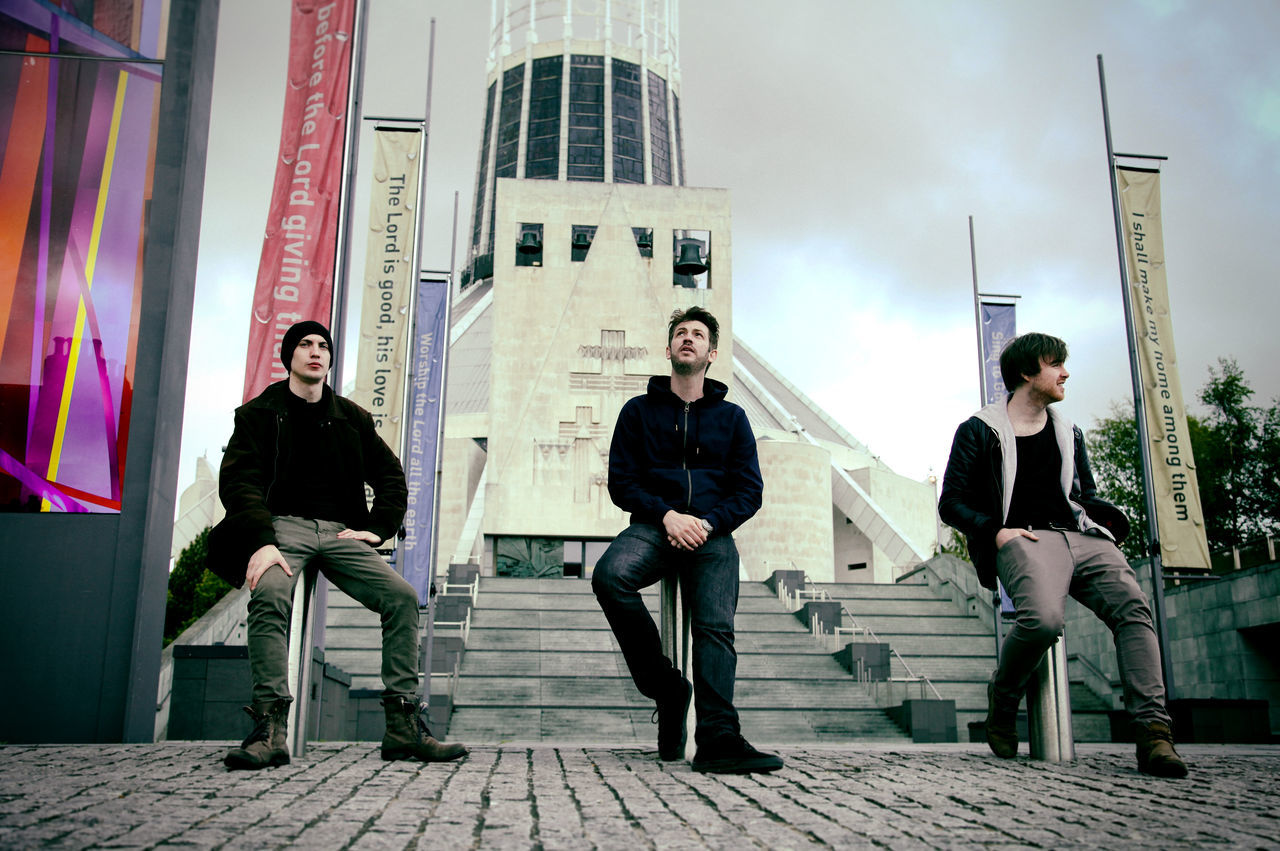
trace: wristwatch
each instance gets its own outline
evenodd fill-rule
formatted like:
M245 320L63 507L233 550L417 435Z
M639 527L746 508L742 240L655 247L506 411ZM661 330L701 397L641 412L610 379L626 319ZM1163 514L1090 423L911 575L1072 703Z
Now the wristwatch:
M705 518L701 518L700 522L703 529L708 535L713 534L714 528L710 522Z

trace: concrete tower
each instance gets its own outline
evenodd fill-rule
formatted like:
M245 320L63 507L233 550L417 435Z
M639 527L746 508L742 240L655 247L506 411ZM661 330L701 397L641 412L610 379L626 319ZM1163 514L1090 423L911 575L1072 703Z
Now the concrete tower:
M463 278L463 287L492 276L496 234L495 197L498 178L670 185L686 184L680 128L677 0L494 0L488 56L485 117L477 171L469 256Z
M509 0L495 5L468 267L453 306L437 570L451 563L478 562L487 576L585 576L627 521L607 493L607 460L615 419L626 399L644 392L649 376L668 373L666 322L672 311L699 304L720 320L719 357L709 376L730 385L729 399L745 408L757 437L765 485L765 508L737 532L744 576L760 580L776 569L800 568L819 581L889 581L933 551L936 540L932 488L896 475L734 335L730 195L727 190L686 186L682 154L675 0Z

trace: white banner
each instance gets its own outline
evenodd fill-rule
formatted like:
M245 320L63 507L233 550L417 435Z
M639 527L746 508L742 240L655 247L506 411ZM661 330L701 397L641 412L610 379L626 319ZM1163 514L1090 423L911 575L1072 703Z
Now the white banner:
M350 397L372 414L377 431L397 456L401 456L404 413L404 397L411 318L410 313L411 286L414 282L414 240L417 232L422 133L419 129L379 129L375 131L370 218L354 391Z
M1210 564L1194 459L1189 436L1170 319L1162 233L1159 172L1118 166L1116 170L1125 232L1127 267L1141 377L1143 382L1145 415L1150 442L1157 520L1163 564L1174 567L1209 570Z

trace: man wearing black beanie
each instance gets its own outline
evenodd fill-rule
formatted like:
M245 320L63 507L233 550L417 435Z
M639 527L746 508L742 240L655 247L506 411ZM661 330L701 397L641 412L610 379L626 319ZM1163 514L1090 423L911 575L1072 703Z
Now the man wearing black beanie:
M324 325L308 319L286 330L279 353L288 375L236 410L234 430L221 464L219 494L228 515L209 536L209 568L237 587L249 583L248 642L252 681L252 705L245 708L256 723L251 735L223 759L229 769L256 769L288 763L287 720L291 698L287 683L287 632L295 583L312 561L339 589L381 616L383 700L387 726L381 747L382 759L452 760L467 754L465 746L436 742L418 716L418 593L373 549L398 531L406 509L407 489L401 463L376 432L370 413L333 392L325 383L336 347ZM372 508L366 503L365 484L374 491Z

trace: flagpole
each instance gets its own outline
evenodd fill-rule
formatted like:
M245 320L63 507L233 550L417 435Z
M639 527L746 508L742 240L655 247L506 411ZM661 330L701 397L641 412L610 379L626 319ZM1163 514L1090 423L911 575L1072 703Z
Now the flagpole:
M973 216L969 215L968 219L973 297L979 366L980 410L987 405L986 368L986 353L984 349L982 330L979 287L976 266L976 248ZM992 592L993 626L996 659L999 660L1002 641L1002 614L1001 595L998 587Z
M980 300L976 267L976 253L973 216L969 215L968 219L974 311L975 315L975 331L977 339L977 348L979 359L979 380L980 400L979 409L987 405L987 391L985 377L985 363L986 355L983 344L981 325ZM997 648L999 643L999 639L997 634Z
M436 19L431 16L429 30L427 88L424 108L421 174L418 204L419 208L418 236L419 248L413 269L413 287L415 308L411 311L410 356L412 364L418 365L417 303L422 282L421 246L425 239L426 222L425 203L427 169L426 156L429 139L434 68L434 56ZM435 462L431 473L436 479L431 510L430 524L432 545L426 555L428 562L428 580L425 664L423 676L422 704L426 706L429 720L433 683L435 602L435 551L437 547L439 488L437 468L440 449L441 435L437 434ZM444 350L447 354L448 314L448 301L446 297L446 312ZM407 459L410 454L406 451L402 457ZM409 414L411 405L404 410ZM442 397L444 386L442 378ZM412 430L407 427L406 434Z
M1152 604L1154 625L1161 652L1161 664L1167 701L1173 700L1175 695L1173 670L1170 656L1165 613L1164 580L1152 474L1152 460L1143 394L1144 390L1140 373L1132 302L1127 265L1127 256L1116 171L1102 54L1097 54L1097 60L1113 212L1121 280L1127 344L1128 348L1136 425L1141 459L1144 500L1147 516L1147 548L1152 575Z

